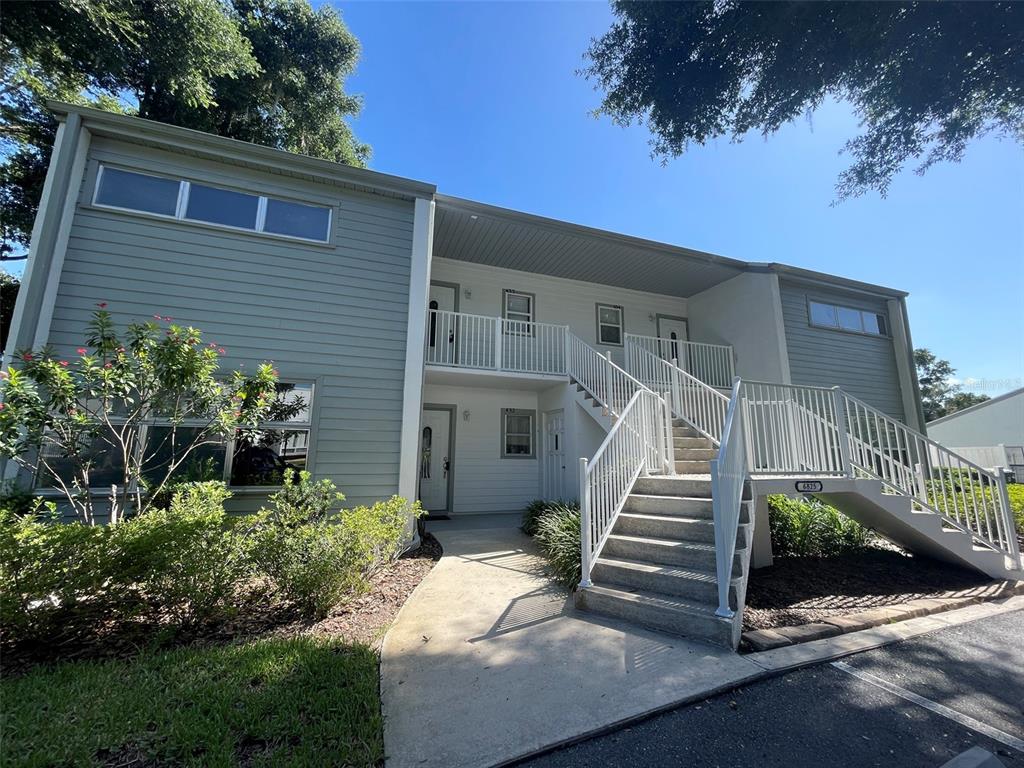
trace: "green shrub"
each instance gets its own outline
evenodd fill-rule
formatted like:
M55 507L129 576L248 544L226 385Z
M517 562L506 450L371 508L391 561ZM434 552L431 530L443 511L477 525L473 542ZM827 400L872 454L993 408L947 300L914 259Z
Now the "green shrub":
M864 549L870 544L871 532L855 521L843 515L836 509L815 499L793 499L783 495L770 495L768 499L769 505L769 523L773 552L777 556L808 557L827 557Z
M60 632L68 634L85 621L96 621L111 609L112 598L119 598L119 610L128 611L123 597L109 581L109 574L113 569L108 545L109 529L77 523L59 523L54 509L40 506L30 512L20 514L8 508L0 510L0 620L5 640L42 638Z
M232 495L221 481L178 485L168 510L153 509L110 528L109 539L117 570L110 578L124 583L124 589L136 589L153 611L183 625L194 624L231 612L232 597L249 572L241 529L243 520L226 515L223 503Z
M532 537L536 534L538 522L543 515L549 508L553 502L543 499L534 499L528 503L522 514L521 530L527 535Z
M297 473L289 468L284 471L281 489L269 497L270 509L266 511L276 524L289 527L311 522L322 522L340 509L340 503L346 498L329 479L322 479L316 482L312 481L310 472L303 470Z
M1024 535L1024 484L1014 483L1008 484L1007 488L1010 504L1016 524L1017 531L1020 535Z
M256 516L250 539L250 557L257 570L268 577L283 598L296 606L306 616L320 618L349 595L366 589L368 575L398 557L402 550L408 517L422 514L418 502L412 505L397 496L370 506L332 512L331 507L343 498L329 479L312 482L309 472L300 473L297 482L286 471L285 488L270 498L272 506Z
M570 588L578 584L581 578L581 516L577 505L555 502L550 505L537 521L535 539L540 550L547 560L557 581Z

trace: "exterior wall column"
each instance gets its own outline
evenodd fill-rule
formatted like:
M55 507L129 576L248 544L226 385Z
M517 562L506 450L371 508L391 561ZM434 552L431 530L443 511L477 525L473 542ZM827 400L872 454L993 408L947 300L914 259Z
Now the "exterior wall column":
M900 387L901 397L906 424L922 433L926 431L913 355L913 348L906 313L905 299L888 299L887 304L887 312L893 340L893 348Z
M430 279L435 203L430 198L416 198L415 205L407 328L404 389L400 449L398 493L411 502L418 498L417 478L419 461L419 437L423 399L424 365L424 338ZM410 520L410 548L416 547L420 541L415 527Z

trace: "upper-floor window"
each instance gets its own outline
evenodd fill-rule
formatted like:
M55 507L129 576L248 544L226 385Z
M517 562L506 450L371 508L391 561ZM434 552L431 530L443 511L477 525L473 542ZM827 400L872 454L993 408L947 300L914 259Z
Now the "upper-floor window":
M811 300L809 304L810 325L826 328L837 329L883 336L888 334L886 318L884 314L838 305L820 302Z
M505 334L512 335L533 336L537 330L532 324L535 320L535 298L533 294L505 289L503 295L502 315L505 321L502 325Z
M597 335L599 344L616 345L622 345L624 331L622 306L601 304L597 304Z
M171 178L100 166L93 203L100 205L245 230L321 242L329 241L331 211L329 207L296 202L222 188L188 180Z

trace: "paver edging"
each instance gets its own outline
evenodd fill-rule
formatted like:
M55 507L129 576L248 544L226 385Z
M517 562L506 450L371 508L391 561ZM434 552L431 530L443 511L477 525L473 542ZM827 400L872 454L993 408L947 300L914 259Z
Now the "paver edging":
M948 596L921 598L897 605L874 608L851 614L824 618L818 621L805 624L748 631L742 633L743 644L757 652L767 651L846 633L854 632L961 608L974 604L1002 599L1018 595L1024 595L1024 581L1016 582L1007 581L999 584L993 594L956 594Z

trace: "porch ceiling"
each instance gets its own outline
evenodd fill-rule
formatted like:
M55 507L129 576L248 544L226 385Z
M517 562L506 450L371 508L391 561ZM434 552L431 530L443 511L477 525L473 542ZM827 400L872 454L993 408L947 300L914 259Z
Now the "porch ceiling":
M433 256L439 257L680 297L688 297L740 274L747 265L743 262L714 255L442 195L436 195Z

